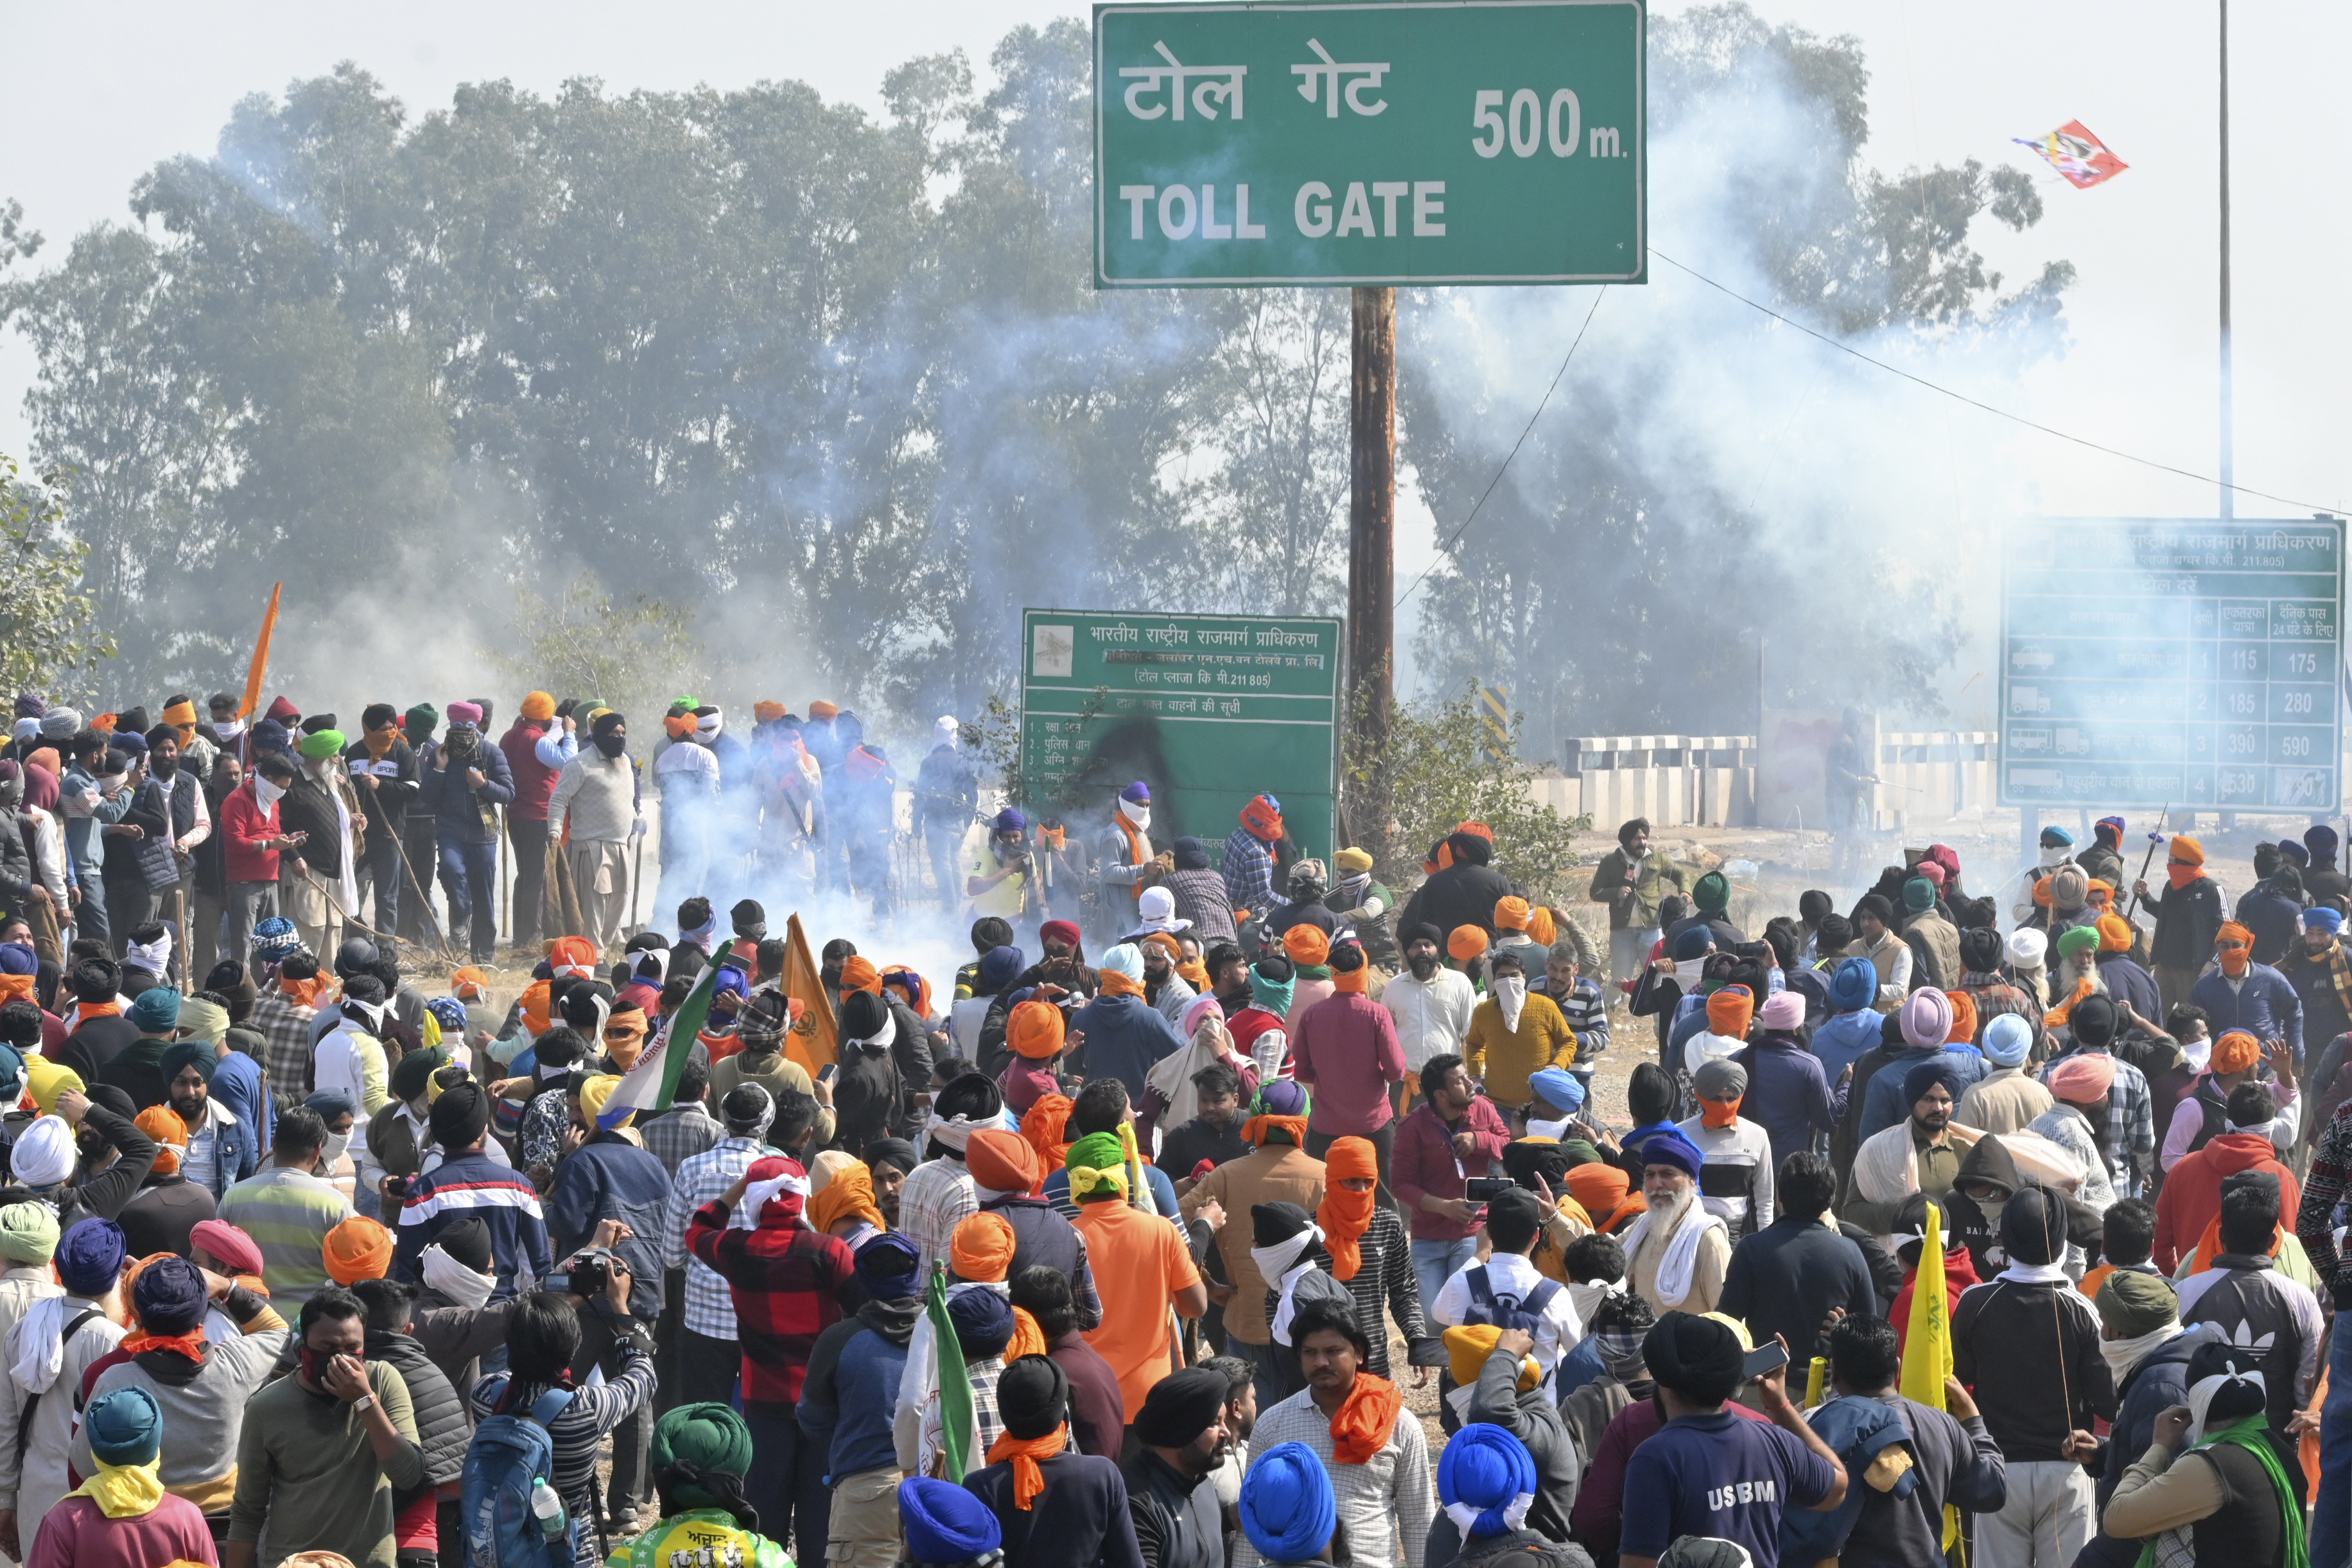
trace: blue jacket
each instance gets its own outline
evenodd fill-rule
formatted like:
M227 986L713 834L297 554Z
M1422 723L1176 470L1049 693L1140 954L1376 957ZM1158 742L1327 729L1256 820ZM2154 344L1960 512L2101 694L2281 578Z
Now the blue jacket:
M2260 1042L2284 1037L2298 1066L2304 1062L2302 1001L2281 972L2265 964L2251 963L2242 981L2235 987L2218 968L2204 975L2193 987L2189 1000L2208 1012L2210 1036L2216 1039L2231 1029L2243 1029Z
M2123 953L2103 954L2096 961L2098 971L2111 995L2121 1003L2128 1003L2141 1017L2161 1026L2163 1012L2159 990L2150 973L2136 961Z
M1893 1054L1870 1080L1858 1136L1864 1140L1905 1120L1910 1110L1903 1096L1903 1086L1909 1072L1925 1062L1939 1060L1948 1064L1958 1077L1963 1089L1979 1081L1990 1069L1986 1058L1973 1051L1949 1048L1924 1049L1907 1047Z
M464 768L445 767L446 745L436 747L423 758L417 805L437 818L440 842L488 842L493 836L485 816L488 807L510 805L515 794L511 767L499 746L486 740L477 747L467 765L480 769L487 783L478 790L472 787Z
M1117 1078L1127 1086L1131 1100L1141 1101L1150 1068L1185 1044L1167 1019L1139 995L1101 996L1086 1005L1071 1020L1071 1030L1086 1036L1079 1060L1086 1079Z
M1866 1007L1858 1011L1834 1014L1816 1026L1809 1046L1821 1063L1825 1079L1833 1080L1848 1067L1882 1042L1885 1016Z
M664 1263L660 1247L672 1181L659 1159L614 1133L602 1132L561 1163L547 1205L547 1224L557 1252L564 1256L587 1244L599 1219L617 1218L635 1234L619 1242L614 1248L627 1263L632 1276L631 1311L642 1323L655 1321L661 1314Z
M2281 962L2297 943L2304 907L2300 900L2287 895L2266 879L2242 896L2235 908L2234 918L2252 933L2252 950L2255 963L2275 965Z
M517 1293L516 1274L523 1267L541 1283L553 1272L547 1229L538 1196L530 1183L479 1151L453 1155L430 1173L415 1178L399 1213L392 1278L421 1285L420 1254L446 1227L468 1215L482 1217L489 1230L498 1280L492 1298L501 1300Z
M869 1300L853 1316L827 1328L812 1352L796 1417L823 1461L827 1483L897 1463L892 1422L917 1305L912 1298L900 1301Z
M1748 1086L1740 1106L1740 1115L1762 1126L1770 1139L1774 1169L1791 1153L1813 1150L1844 1116L1847 1090L1830 1089L1821 1061L1787 1035L1766 1034L1732 1058L1748 1072Z
M2184 1332L2150 1352L2124 1377L2118 1392L2121 1403L2109 1437L2105 1442L2105 1466L2095 1483L2096 1517L2102 1517L2126 1470L2148 1448L2156 1419L2167 1408L2187 1403L2186 1365L2200 1336ZM2101 1531L2094 1535L2077 1557L2075 1568L2133 1568L2145 1543L2139 1540L2121 1540Z
M231 1185L257 1173L264 1140L273 1142L276 1120L274 1101L264 1090L260 1065L251 1057L233 1048L217 1065L208 1093L238 1119L236 1123L223 1129L224 1140L217 1173L222 1185L214 1193L216 1199Z

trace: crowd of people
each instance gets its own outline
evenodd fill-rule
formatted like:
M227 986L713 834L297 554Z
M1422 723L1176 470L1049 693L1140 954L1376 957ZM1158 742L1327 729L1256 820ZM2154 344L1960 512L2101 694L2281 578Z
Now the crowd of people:
M2161 883L2126 877L2119 817L2081 851L2054 826L2011 901L1969 893L1948 846L1909 853L1849 907L1806 890L1785 915L1627 822L1573 909L1545 902L1559 868L1519 867L1473 821L1432 846L1401 896L1364 848L1303 855L1272 795L1249 800L1225 838L1154 841L1149 784L1122 788L1096 836L982 808L950 721L936 737L917 833L931 892L967 921L972 956L950 974L887 961L902 868L810 845L830 766L806 721L763 703L749 746L682 699L642 769L619 713L534 692L505 738L485 742L488 703L366 713L354 743L325 714L200 727L185 700L98 725L27 699L1 773L0 1073L0 1553L36 1565L841 1567L1258 1568L1262 1564L1900 1564L2345 1563L2352 1538L2352 1392L2329 1405L2352 1113L2352 960L2337 941L2351 889L2326 826L2256 851L2257 883L2231 898L2190 836L2169 837ZM761 851L696 837L730 788L798 795L797 876L866 896L877 924L832 934L808 973L741 885ZM614 906L647 774L665 774L659 924L625 931ZM515 900L522 983L499 984L490 864L501 831L540 879ZM420 817L467 965L440 962L412 850ZM1611 1049L1634 1055L1621 1125L1599 1110L1593 1070ZM222 877L194 867L215 824Z

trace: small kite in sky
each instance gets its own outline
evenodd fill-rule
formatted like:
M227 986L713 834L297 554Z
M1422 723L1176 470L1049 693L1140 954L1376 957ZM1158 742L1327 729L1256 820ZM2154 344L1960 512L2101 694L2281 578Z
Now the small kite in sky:
M2128 167L2081 122L2074 121L2038 139L2012 139L2017 144L2028 146L2045 159L2061 176L2078 188L2087 188L2109 178Z

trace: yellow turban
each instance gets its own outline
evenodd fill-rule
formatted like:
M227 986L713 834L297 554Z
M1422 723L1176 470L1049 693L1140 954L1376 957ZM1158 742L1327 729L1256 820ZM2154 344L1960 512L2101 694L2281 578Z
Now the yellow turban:
M587 1079L580 1088L580 1099L583 1113L592 1125L599 1122L604 1108L623 1080L619 1075L601 1075ZM614 1122L615 1127L628 1127L633 1121L635 1111Z
M46 1115L54 1115L58 1096L67 1089L86 1093L86 1086L75 1071L62 1065L51 1063L37 1052L26 1057L26 1068L28 1089L41 1112Z

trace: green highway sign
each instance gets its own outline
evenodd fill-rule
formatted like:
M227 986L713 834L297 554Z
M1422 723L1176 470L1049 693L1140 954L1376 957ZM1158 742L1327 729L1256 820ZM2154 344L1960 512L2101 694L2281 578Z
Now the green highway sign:
M1098 287L1594 283L1645 281L1645 0L1297 0L1285 4L1103 4L1095 6L1096 268Z
M1328 859L1332 851L1342 622L1336 618L1126 614L1033 609L1024 611L1022 773L1035 800L1076 795L1107 806L1118 789L1139 777L1153 791L1152 838L1163 847L1181 836L1198 836L1214 850L1235 826L1240 809L1257 793L1272 793L1282 802L1288 831L1307 855Z

